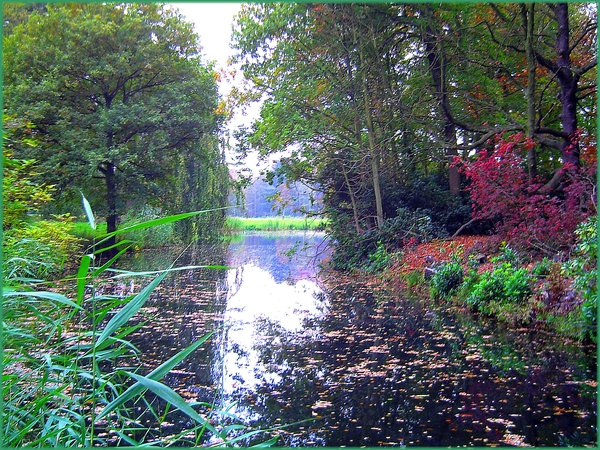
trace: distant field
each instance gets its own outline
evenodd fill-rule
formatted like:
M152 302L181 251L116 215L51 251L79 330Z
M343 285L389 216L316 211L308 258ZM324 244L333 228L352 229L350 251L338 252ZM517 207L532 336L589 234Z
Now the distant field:
M227 217L227 227L233 230L244 231L267 231L290 230L316 230L322 228L326 222L324 219L316 218L292 217L265 217L257 218L235 217Z

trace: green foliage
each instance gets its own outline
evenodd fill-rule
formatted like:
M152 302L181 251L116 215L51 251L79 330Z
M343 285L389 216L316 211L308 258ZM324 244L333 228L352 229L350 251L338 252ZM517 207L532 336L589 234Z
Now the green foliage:
M128 240L133 241L136 248L158 248L180 244L181 242L176 235L174 222L155 226L156 227L137 229L126 233L122 236ZM157 208L145 207L141 211L129 213L123 219L122 227L128 227L137 223L144 222L160 218L161 214Z
M509 246L506 242L502 242L500 249L502 254L490 258L490 261L494 263L507 263L513 266L517 266L522 262L519 253Z
M233 58L251 82L233 97L242 107L261 98L260 116L239 135L239 153L244 156L252 148L262 156L284 155L275 172L290 181L301 181L323 193L323 203L335 246L334 262L337 268L359 267L377 248L378 241L401 248L403 239L421 239L455 232L467 223L466 232L490 232L501 223L495 215L469 223L475 198L457 194L459 181L451 160L454 153L481 154L490 135L530 129L532 150L543 185L555 176L560 158L583 163L584 144L588 153L595 151L594 95L568 96L563 92L567 85L555 74L559 67L558 45L570 41L559 56L569 61L568 73L577 75L571 93L595 84L595 56L592 43L596 41L595 12L579 5L557 8L545 5L527 10L520 4L438 5L435 9L426 4L295 4L269 3L244 5L239 13L231 44L237 53ZM528 216L517 233L531 243L551 235L543 219L528 208L509 208L504 211ZM490 208L514 199L508 194L512 180L494 176L485 182L480 192L489 194L491 185L497 183L495 198L483 203ZM536 65L523 57L524 35L529 24L534 35L545 35L543 40L528 40L545 70L530 71L535 80L527 80L528 69ZM509 161L497 160L514 168L528 165L527 159ZM531 191L530 175L524 170L523 189ZM407 224L403 214L418 214L420 218ZM560 114L568 109L573 117L568 125ZM586 127L578 143L574 141L579 126ZM507 253L507 261L516 264Z
M75 236L81 239L89 242L93 240L98 238L102 235L105 235L107 231L105 222L101 222L96 224L96 229L92 228L89 222L74 222L72 232Z
M218 78L212 67L202 61L198 37L189 23L168 7L158 4L126 4L84 3L80 4L51 4L26 16L27 21L17 16L4 43L4 105L7 113L32 124L32 132L39 141L37 146L19 145L14 154L19 159L35 159L38 163L37 184L55 185L61 193L44 212L72 211L83 191L96 212L106 218L108 231L114 231L120 216L126 211L142 211L146 205L160 207L167 214L175 214L183 210L212 209L226 205L228 172L217 138L224 117L219 109ZM220 230L224 214L212 213L198 220L193 230L175 227L184 239Z
M29 281L10 276L5 280L2 299L3 319L3 426L0 445L4 447L83 447L117 445L182 445L197 446L205 442L208 432L225 445L258 433L254 431L230 439L230 431L243 429L243 425L219 426L220 414L211 404L201 403L190 404L160 380L210 337L210 332L143 376L139 352L128 339L143 324L131 324L130 319L140 311L157 285L176 268L170 267L158 273L121 272L116 276L155 277L138 293L124 297L98 294L97 285L110 274L110 267L115 258L99 267L94 264L93 253L83 256L76 276L66 280L74 283L73 299L56 292L33 290ZM179 411L191 420L181 433L164 439L153 433L152 425L144 425L143 417L151 417L157 428L168 421L172 411ZM200 214L196 212L167 217L129 226L129 231L146 229L154 225L162 225ZM151 392L168 402L164 408L146 400L146 392ZM209 412L206 416L198 414L197 407ZM235 420L229 412L224 412Z
M464 273L462 266L457 261L444 264L436 268L437 272L432 276L430 283L430 295L434 298L448 299L457 291L463 281Z
M23 226L28 219L28 215L37 212L45 204L51 201L54 187L48 184L36 182L35 178L40 169L32 159L15 159L12 154L23 146L37 147L37 140L32 137L32 127L30 123L23 123L5 115L3 119L3 172L2 187L3 229L7 230Z
M531 278L526 269L522 268L517 269L509 263L503 263L492 271L481 274L478 280L473 285L470 294L466 299L466 303L475 310L485 312L491 302L499 303L517 304L526 300L532 294L531 285Z
M531 270L531 274L536 277L542 278L547 276L550 274L553 263L552 259L548 258L549 257L544 257L543 259L535 263L534 267Z
M4 256L3 265L4 273L14 277L33 278L42 278L54 276L60 273L68 259L77 254L81 249L81 244L79 239L73 235L72 230L73 225L69 216L55 216L53 220L41 220L17 229L12 229L5 233L3 245Z
M57 275L69 257L81 250L79 240L71 233L73 225L69 214L53 216L52 220L41 220L35 213L52 199L53 187L37 183L34 179L36 172L34 160L15 160L10 157L10 152L21 145L37 145L36 140L26 137L31 130L28 126L21 126L5 117L4 123L8 130L3 151L3 223L4 233L2 245L3 255L3 271L11 277L20 278L43 278Z
M573 251L573 257L563 265L563 273L573 279L572 286L575 291L580 295L583 300L581 307L581 318L583 322L585 330L584 334L596 340L597 306L597 261L598 253L597 222L597 216L592 216L577 227L576 232L577 241Z
M385 193L385 207L387 216L391 218L395 216L401 218L411 213L419 217L429 217L429 228L420 239L425 240L438 237L445 237L455 232L459 227L470 219L471 210L467 201L459 196L452 195L448 189L448 177L428 175L417 171L406 177L403 184L392 186L384 185Z
M364 265L364 270L368 273L376 273L381 271L385 269L388 265L390 261L390 256L386 249L385 245L381 242L378 241L376 251L368 255L368 261Z

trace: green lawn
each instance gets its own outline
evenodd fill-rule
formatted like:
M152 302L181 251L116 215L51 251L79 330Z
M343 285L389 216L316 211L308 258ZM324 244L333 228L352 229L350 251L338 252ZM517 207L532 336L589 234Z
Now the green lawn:
M233 230L244 231L268 231L291 230L316 230L322 228L326 223L325 219L317 218L293 217L263 217L257 218L235 217L227 217L227 227Z

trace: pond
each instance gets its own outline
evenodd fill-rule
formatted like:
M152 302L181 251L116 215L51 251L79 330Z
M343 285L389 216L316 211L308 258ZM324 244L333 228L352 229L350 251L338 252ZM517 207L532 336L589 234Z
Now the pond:
M151 318L135 338L149 370L213 329L217 334L163 380L187 399L221 405L258 430L286 425L274 431L280 436L278 444L288 446L426 446L567 445L596 447L596 348L562 342L551 335L531 332L525 329L509 330L439 305L424 307L422 300L407 298L368 277L319 270L318 263L329 255L322 235L313 233L255 234L238 236L228 244L204 251L196 247L180 256L178 264L224 264L231 268L182 271L162 285L145 310ZM131 268L157 269L165 267L177 257L166 252L146 252L132 256L125 264ZM265 440L258 435L249 445Z

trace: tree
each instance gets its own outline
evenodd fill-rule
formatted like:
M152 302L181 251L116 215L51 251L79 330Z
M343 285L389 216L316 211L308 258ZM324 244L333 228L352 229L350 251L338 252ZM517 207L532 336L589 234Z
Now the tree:
M216 80L211 68L203 65L199 55L200 46L191 26L174 12L159 4L60 4L47 6L47 12L32 12L27 21L15 27L5 41L5 105L9 112L19 114L34 124L36 132L52 144L43 155L31 150L28 155L38 160L60 195L68 195L79 189L83 190L106 215L107 232L115 231L121 210L132 195L156 202L164 201L164 195L174 191L160 188L174 171L179 171L188 159L203 159L202 138L217 134L221 118L215 113L218 103ZM222 158L207 158L202 162L211 165L223 164ZM99 199L103 190L104 202Z
M552 71L561 19L574 24L568 33L572 78L577 96L576 120L586 122L581 139L586 141L588 157L595 144L594 126L588 117L594 117L595 19L593 7L575 6L567 10L559 6L504 4L445 5L395 4L254 4L243 8L232 41L250 88L239 97L245 100L264 99L260 115L243 141L244 152L251 147L264 155L285 154L276 170L294 180L304 180L321 189L334 240L371 252L377 239L404 233L394 228L406 223L405 217L438 216L437 228L452 234L468 218L467 189L448 159L460 152L465 159L492 147L491 137L526 131L530 184L541 185L537 174L547 181L570 165L558 138L570 136L569 144L576 147L580 134L563 131L563 99L567 98L556 71ZM443 195L427 196L409 191L419 188L442 194L438 186L446 186ZM457 214L437 214L450 207Z

